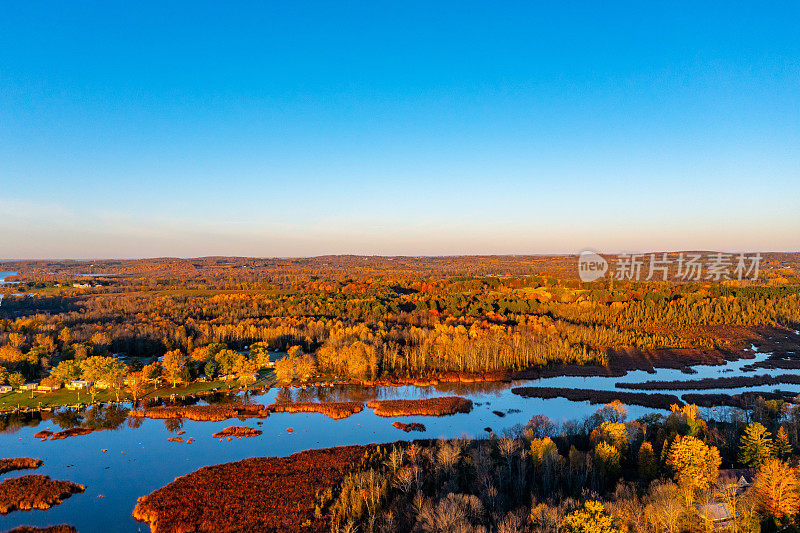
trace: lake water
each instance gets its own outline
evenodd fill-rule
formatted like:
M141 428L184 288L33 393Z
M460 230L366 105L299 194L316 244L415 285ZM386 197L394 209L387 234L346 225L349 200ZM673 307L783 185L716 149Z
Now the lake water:
M0 435L0 457L29 456L42 459L45 463L36 472L86 485L86 493L74 495L63 503L45 511L15 512L0 518L0 531L25 524L38 526L66 523L76 526L80 532L125 531L149 531L149 526L133 521L131 514L137 498L203 466L258 456L285 456L302 450L340 445L427 438L488 435L484 428L489 427L499 434L519 424L524 425L534 414L544 414L556 422L584 417L594 412L599 406L562 399L526 399L511 393L511 386L527 385L613 390L614 383L745 375L741 367L765 359L769 354L754 353L754 358L730 362L723 366L696 366L694 375L662 368L654 374L638 371L619 377L556 377L510 384L491 383L443 385L436 387L413 387L272 389L262 395L249 397L250 401L267 404L287 395L294 400L366 400L374 398L418 398L448 394L458 394L472 399L476 405L471 413L442 417L378 417L368 408L343 420L334 420L320 413L276 413L264 419L232 420L220 422L183 422L184 440L193 437L192 444L168 442L178 429L158 420L142 420L139 427L130 427L123 419L118 429L97 431L91 434L58 441L40 441L32 435L42 429L62 429L53 420L35 421L9 427ZM263 430L260 437L226 440L213 439L212 434L230 425L243 425ZM406 434L390 425L395 419L424 422L426 432ZM629 418L635 418L656 410L629 405ZM781 385L780 389L800 392L799 385ZM757 374L777 375L787 371L759 370ZM34 471L23 471L4 475L3 479ZM744 389L700 391L734 393ZM770 391L774 386L745 389ZM494 410L505 412L504 418L493 414ZM676 391L677 396L693 391Z

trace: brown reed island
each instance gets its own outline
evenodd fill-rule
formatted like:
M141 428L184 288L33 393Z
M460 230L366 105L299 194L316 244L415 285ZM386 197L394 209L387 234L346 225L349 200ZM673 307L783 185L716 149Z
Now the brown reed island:
M447 396L412 400L372 400L367 403L367 407L372 408L377 416L389 417L402 416L445 416L460 413L468 413L472 410L473 404L472 400L457 396Z
M26 469L34 469L38 468L43 464L42 460L25 457L20 457L16 458L4 458L0 459L0 475L8 472Z
M260 436L263 432L260 430L244 426L230 426L219 432L213 433L212 438L238 437L236 438Z
M784 374L777 376L762 375L754 376L742 376L707 378L692 380L682 380L662 381L654 380L636 383L615 383L616 388L640 390L695 390L737 388L778 385L783 384L800 384L800 375L790 374Z
M629 405L634 405L669 410L671 405L681 406L685 403L675 395L656 393L629 392L598 390L527 386L512 388L512 393L527 398L539 398L548 399L561 397L573 401L588 401L593 404L604 404L619 401Z
M398 421L392 423L393 427L400 429L406 432L415 431L423 432L427 430L424 424L415 422L409 423L405 423Z
M216 422L234 418L242 419L251 418L261 418L269 416L269 410L262 405L256 404L233 403L227 404L180 406L162 406L131 410L129 416L138 418L161 419L171 419L184 418L195 421L211 421Z
M84 492L85 487L68 481L54 480L45 475L26 475L21 477L6 479L0 483L0 514L6 514L15 510L47 509L62 502L73 494Z
M350 402L298 402L276 403L272 404L267 408L271 411L276 412L296 413L301 412L315 412L324 414L334 419L341 419L346 418L355 413L361 412L364 408L364 403L352 401Z
M77 529L75 527L64 524L43 527L29 526L19 526L7 532L8 533L77 533Z
M76 436L87 435L93 432L92 429L80 427L71 428L54 433L50 436L50 440L59 440Z
M77 427L55 432L48 430L42 430L34 434L34 438L45 440L59 440L76 436L86 435L92 433L94 430L87 428Z
M146 496L140 497L133 511L133 517L137 520L149 523L152 533L180 531L256 531L263 532L296 531L318 532L329 531L329 524L322 512L315 512L319 504L318 494L337 489L349 473L359 468L369 446L347 446L334 448L304 451L284 458L269 457L251 458L236 462L204 467L174 481Z

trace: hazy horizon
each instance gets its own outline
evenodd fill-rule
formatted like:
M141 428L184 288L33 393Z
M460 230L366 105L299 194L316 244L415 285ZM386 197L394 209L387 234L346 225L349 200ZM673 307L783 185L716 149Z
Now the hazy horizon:
M800 5L789 2L761 5L637 3L554 5L539 3L484 4L468 3L330 6L322 3L221 5L210 3L32 3L11 1L0 24L0 257L73 259L219 256L302 257L337 254L398 256L499 255L655 250L800 251L800 35L796 30Z

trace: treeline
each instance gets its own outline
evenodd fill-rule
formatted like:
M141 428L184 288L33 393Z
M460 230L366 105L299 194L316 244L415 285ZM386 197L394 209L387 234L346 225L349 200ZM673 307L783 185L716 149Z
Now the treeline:
M726 420L704 420L693 406L675 407L668 416L652 415L633 421L627 420L625 406L612 402L585 419L556 425L540 414L523 428L484 440L460 439L427 441L379 447L365 458L359 470L349 475L337 491L318 492L318 514L328 514L333 532L445 531L476 532L665 532L723 530L744 532L769 531L795 524L800 506L800 479L796 464L797 440L788 436L798 431L797 404L767 405L749 412L735 411ZM714 523L721 516L727 520Z
M197 349L220 343L240 352L254 343L264 343L269 350L286 351L294 345L312 357L317 371L341 378L374 379L387 376L409 377L449 371L483 373L568 364L607 364L610 349L725 349L729 339L697 334L697 328L725 325L756 326L783 326L796 329L800 321L800 288L794 287L751 286L738 289L716 285L676 286L602 282L589 285L542 276L468 276L437 278L355 277L326 278L314 275L286 275L253 284L262 288L214 290L168 289L187 280L152 278L156 285L147 290L135 290L130 278L113 278L94 288L54 296L47 292L25 296L6 296L0 306L0 366L29 378L43 377L57 362L93 355L124 354L141 357L157 357L175 349L188 356Z

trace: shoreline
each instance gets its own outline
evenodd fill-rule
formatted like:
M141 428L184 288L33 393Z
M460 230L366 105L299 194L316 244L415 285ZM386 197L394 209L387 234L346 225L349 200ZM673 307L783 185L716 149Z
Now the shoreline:
M477 373L449 371L431 376L403 377L386 377L375 380L333 380L321 378L300 384L294 382L285 387L328 387L332 386L376 388L381 387L431 387L450 384L502 384L556 377L621 377L632 371L641 370L654 374L657 369L678 369L690 375L690 368L697 365L720 366L732 361L754 359L756 351L770 354L768 359L746 370L755 372L759 368L792 368L800 366L800 343L790 329L773 327L753 328L726 326L727 334L738 334L731 347L726 349L671 349L637 350L629 348L609 348L609 353L613 354L608 365L562 365L555 367L533 368L524 370ZM245 391L264 393L279 385L272 381L264 387L256 387L221 389L210 385L225 386L224 382L195 382L188 384L183 390L164 387L158 388L149 393L157 396L145 397L138 401L171 399L176 397L201 399L205 396L220 393L239 394ZM0 408L0 416L49 412L68 407L82 408L130 403L132 399L127 397L119 402L108 399L102 401L45 405L41 407ZM633 389L628 385L622 385L618 388ZM192 390L202 383L203 389ZM38 393L44 395L54 393Z

